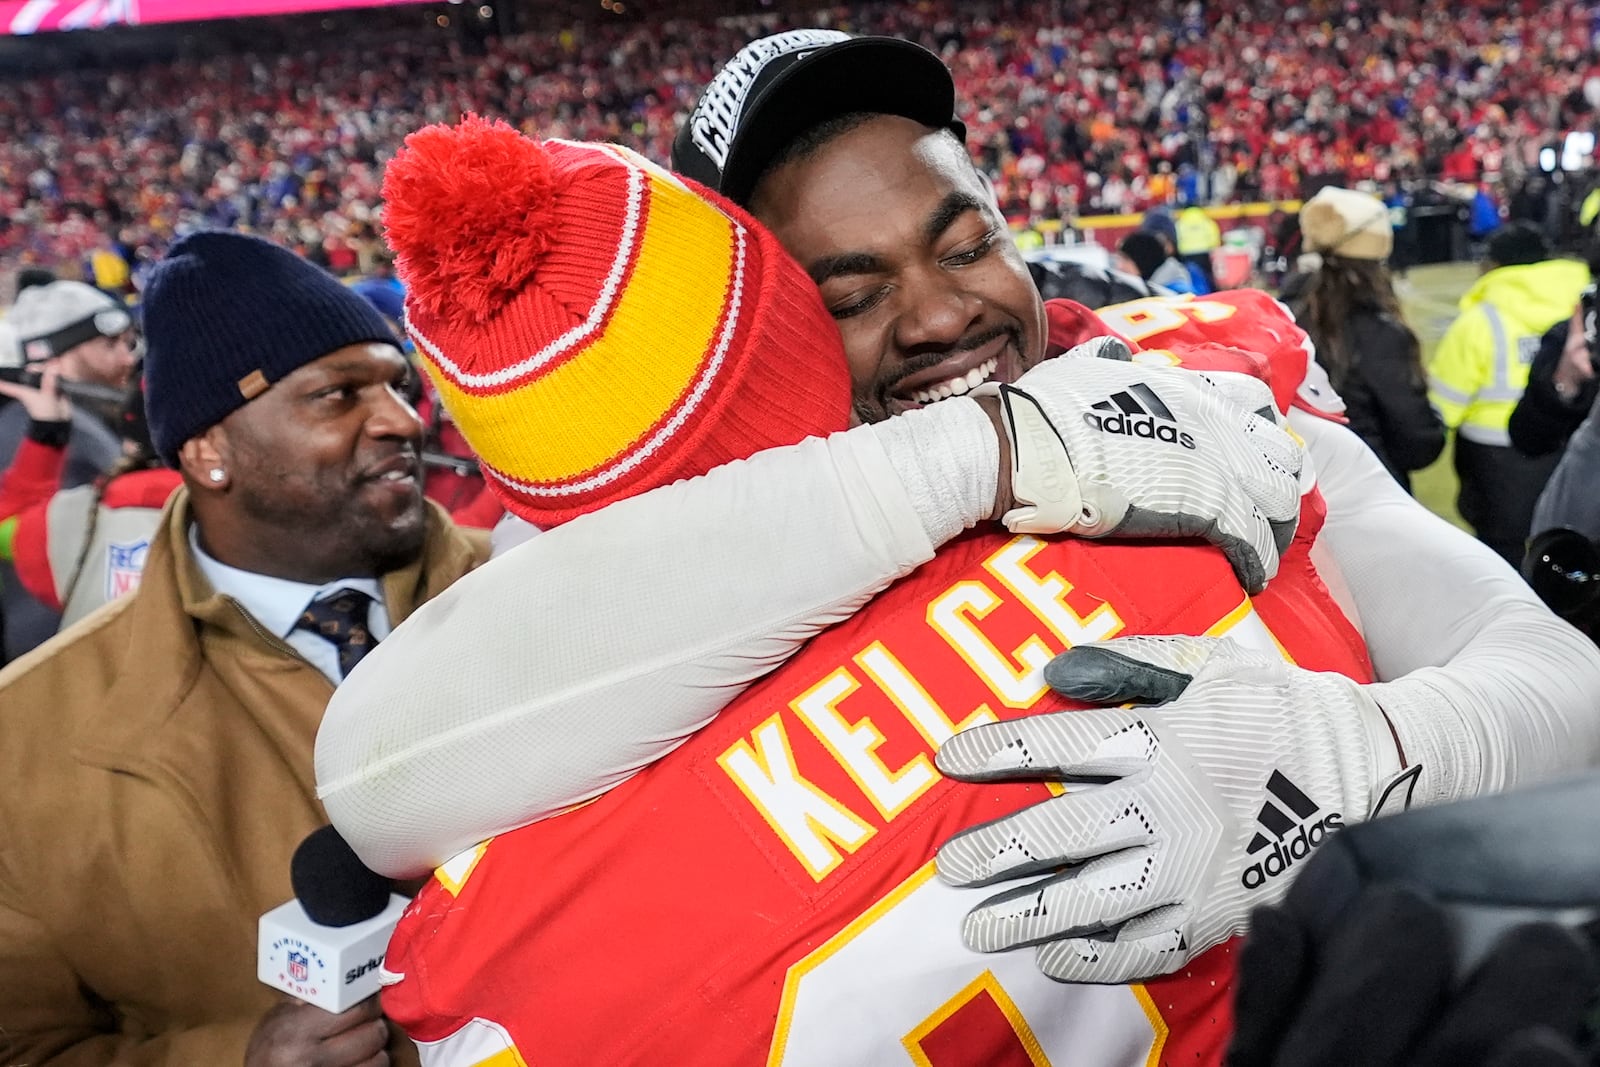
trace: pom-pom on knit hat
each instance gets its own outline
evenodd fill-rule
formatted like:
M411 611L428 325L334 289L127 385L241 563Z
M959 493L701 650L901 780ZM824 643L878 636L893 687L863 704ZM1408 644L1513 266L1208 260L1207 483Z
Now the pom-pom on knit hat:
M767 449L847 427L851 388L841 341L813 283L771 235L736 207L615 145L532 140L501 123L470 116L457 126L430 126L412 134L388 168L384 184L386 233L406 292L406 328L447 406L507 509L546 528L609 503Z
M1337 255L1348 259L1384 261L1393 249L1393 230L1387 205L1371 195L1354 190L1329 186L1320 190L1302 205L1299 220L1306 250L1324 255Z

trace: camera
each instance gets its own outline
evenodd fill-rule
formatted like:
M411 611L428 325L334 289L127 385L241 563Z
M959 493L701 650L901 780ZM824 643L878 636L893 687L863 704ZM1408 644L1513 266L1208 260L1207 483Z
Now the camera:
M20 367L0 366L0 381L8 382L32 388L38 388L42 381L42 371L25 365Z
M1580 531L1564 527L1557 527L1542 532L1531 540L1522 567L1522 575L1543 602L1557 615L1600 644L1600 548Z

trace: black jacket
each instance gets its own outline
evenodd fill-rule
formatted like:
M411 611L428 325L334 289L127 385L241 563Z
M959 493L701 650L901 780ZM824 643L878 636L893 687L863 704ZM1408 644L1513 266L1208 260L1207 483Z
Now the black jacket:
M1527 456L1536 457L1562 451L1573 433L1589 413L1600 388L1600 379L1591 379L1583 385L1573 400L1565 401L1555 390L1553 378L1568 337L1569 321L1562 321L1553 326L1542 336L1538 351L1530 368L1528 386L1510 417L1508 429L1513 445Z
M1074 261L1048 260L1029 260L1028 268L1043 300L1068 299L1093 309L1153 296L1170 295L1170 290L1160 286L1153 286L1136 275Z
M1363 309L1353 314L1346 325L1345 342L1349 355L1349 367L1342 382L1334 381L1345 403L1351 430L1363 439L1400 484L1410 489L1408 473L1430 465L1441 453L1447 436L1443 422L1428 402L1426 384L1414 353L1415 339L1405 325L1396 318L1373 309ZM1312 336L1318 348L1318 360L1333 373L1321 339ZM1291 302L1303 328L1310 329L1301 303Z

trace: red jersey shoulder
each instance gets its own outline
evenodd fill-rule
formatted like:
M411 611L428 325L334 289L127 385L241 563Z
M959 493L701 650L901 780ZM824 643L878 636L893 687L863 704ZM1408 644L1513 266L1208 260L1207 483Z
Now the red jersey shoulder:
M1128 342L1137 352L1165 354L1174 364L1200 370L1224 370L1249 373L1267 382L1281 411L1294 407L1338 421L1344 408L1315 359L1310 341L1286 306L1265 292L1244 288L1198 297L1189 295L1145 298L1092 311L1068 301L1049 301L1046 307L1052 345L1063 350L1098 333L1111 333Z
M175 470L162 468L129 472L118 476L107 483L101 501L102 506L113 508L140 508L161 509L171 495L182 483L181 475Z
M1219 554L1204 546L1166 548L980 534L963 538L755 686L675 753L588 806L500 837L446 869L423 891L397 932L385 967L406 977L385 993L385 1010L420 1041L442 1040L480 1016L502 1023L520 1045L561 1062L639 1062L690 1039L702 1064L847 1062L839 1057L799 1055L830 1028L812 1025L893 990L896 1010L913 1015L890 1044L940 1018L950 990L970 987L974 1007L956 1013L963 1038L981 1030L1004 1042L1010 1030L992 1028L994 996L1065 995L1026 964L994 994L979 981L996 960L963 951L955 932L970 900L933 879L929 859L950 833L1048 795L1039 785L963 786L938 777L931 758L944 738L976 722L1062 707L1038 677L1048 658L1070 644L1140 632L1222 632L1297 649L1336 646L1314 596L1282 613L1283 629L1267 630ZM1127 991L1085 986L1082 1002L1049 1015L1040 1039L1069 1045L1112 1030L1149 1049L1151 1017ZM1207 980L1173 990L1159 1012L1173 1031L1164 1048L1188 1062L1214 1062L1215 1033L1201 1026L1226 998L1227 982ZM986 1045L983 1052L948 1062L993 1063L1005 1050ZM936 997L917 983L949 986Z

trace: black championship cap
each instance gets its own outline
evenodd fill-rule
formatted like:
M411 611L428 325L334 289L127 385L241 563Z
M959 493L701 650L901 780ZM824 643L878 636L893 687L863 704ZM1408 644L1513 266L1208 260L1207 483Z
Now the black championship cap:
M902 116L936 128L949 128L965 141L965 125L955 117L955 88L950 72L936 55L915 43L891 37L854 37L838 31L813 29L788 31L753 41L728 62L708 85L674 142L671 167L744 206L771 160L802 133L831 118L857 111Z

